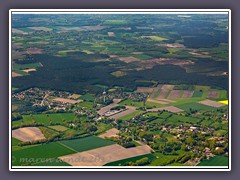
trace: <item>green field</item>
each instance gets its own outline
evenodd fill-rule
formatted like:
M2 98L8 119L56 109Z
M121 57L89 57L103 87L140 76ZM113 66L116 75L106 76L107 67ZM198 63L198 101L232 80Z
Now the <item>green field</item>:
M27 69L41 67L42 66L41 63L30 63L28 64L15 64L13 65L13 69L18 69L19 70L23 69Z
M19 142L20 144L21 141L17 139L12 137L12 146L17 146Z
M48 126L49 128L62 132L68 130L68 128L64 126L58 125L54 125L56 126Z
M175 106L186 111L189 111L190 109L195 110L203 110L210 111L214 109L216 109L216 108L209 106L208 106L201 104L193 102L192 103L188 103Z
M130 158L124 159L117 161L108 163L103 166L116 166L123 165L128 162L136 162L136 161L145 157L146 157L150 160L153 160L155 157L151 154L146 154L148 155L143 155Z
M82 139L68 140L62 141L60 142L61 144L71 148L71 149L75 149L73 150L80 152L92 149L99 148L105 146L111 145L115 143L114 142L107 140L94 136L89 136L91 137L81 138Z
M41 123L47 126L49 126L51 122L55 123L59 122L58 123L65 121L63 120L73 120L75 117L73 113L58 113L54 114L39 114L27 115L23 115L23 119L18 121L13 121L12 124L14 126L24 124L30 124L34 122L35 120L37 123Z
M55 158L57 157L75 153L76 152L66 147L57 142L47 144L39 145L38 146L25 149L17 151L13 151L12 154L13 164L14 166L25 165L30 165L39 162L39 160L49 158Z
M143 107L143 102L134 101L130 99L129 99L122 101L118 104L121 105L130 106L139 107Z
M135 111L131 113L120 118L118 119L125 120L123 121L128 120L129 120L134 117L141 114L143 111L142 111L139 110Z
M198 166L228 166L228 157L220 156L216 156L214 157L209 160L204 160L197 165Z
M165 166L172 163L171 161L172 161L177 158L177 156L169 155L164 155L160 153L154 153L154 154L156 157L157 158L153 160L149 165L150 166Z

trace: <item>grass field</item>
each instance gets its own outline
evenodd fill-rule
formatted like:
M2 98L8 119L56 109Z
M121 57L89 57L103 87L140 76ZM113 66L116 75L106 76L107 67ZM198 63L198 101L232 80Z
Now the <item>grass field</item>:
M186 111L189 111L190 109L195 110L202 110L206 111L204 110L209 111L214 109L216 108L212 107L201 104L193 102L192 103L188 103L175 106Z
M65 147L59 143L58 142L54 142L52 143L40 145L33 147L17 151L13 151L12 156L13 160L13 164L14 166L23 165L29 165L37 163L40 159L53 158L54 158L65 155L75 153L75 152L67 147Z
M127 115L120 118L118 119L125 120L123 121L128 120L129 120L137 115L141 114L143 112L139 110L136 111L131 113Z
M15 64L13 65L13 69L21 70L22 69L27 69L40 67L43 66L39 63L31 63L27 64Z
M192 98L193 97L202 97L203 93L202 91L194 91Z
M168 40L168 39L163 37L157 36L141 36L142 38L146 38L150 39L154 41L161 41Z
M89 136L91 137L81 138L82 139L68 140L62 141L60 142L61 144L71 148L71 149L75 149L73 150L80 152L88 150L97 148L114 144L114 142L97 137L93 136Z
M26 124L30 124L34 122L35 120L37 123L41 123L47 126L49 126L51 122L63 122L65 120L73 120L75 117L73 113L58 113L54 114L39 114L27 115L23 115L23 119L18 121L13 121L12 124L13 126L17 125Z
M124 159L117 161L105 164L104 166L116 166L123 165L128 162L135 162L140 159L147 157L150 161L154 159L155 158L152 154L148 154L146 155L136 156L136 157Z
M149 165L150 166L165 166L169 164L170 164L171 161L177 157L178 156L168 155L164 155L160 153L154 153L154 154L156 157L157 158L153 160Z
M68 130L68 128L64 126L58 125L54 125L56 126L48 126L48 127L57 131L63 132L64 131Z
M143 107L143 102L134 101L130 99L129 99L122 101L118 104L121 105L130 106L139 107Z
M204 160L197 165L198 166L228 166L228 157L220 156L216 156L214 157L209 160Z
M17 139L12 137L12 146L17 146L19 142L20 144L21 141Z

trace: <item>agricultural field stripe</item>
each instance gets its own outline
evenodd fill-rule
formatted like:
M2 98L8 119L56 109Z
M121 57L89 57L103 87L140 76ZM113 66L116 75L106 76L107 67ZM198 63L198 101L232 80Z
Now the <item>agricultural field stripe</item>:
M67 146L68 145L65 145L60 142L58 142L58 143L67 148L77 153L78 153L78 151L72 148Z

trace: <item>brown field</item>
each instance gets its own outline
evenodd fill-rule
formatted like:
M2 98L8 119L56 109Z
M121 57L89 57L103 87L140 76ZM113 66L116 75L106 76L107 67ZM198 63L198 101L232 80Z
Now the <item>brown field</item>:
M119 130L115 128L113 128L107 131L103 134L102 134L98 136L102 138L109 137L118 137L118 135L117 135L119 132Z
M61 28L63 32L66 31L73 31L71 30L80 31L94 31L101 30L107 28L107 26L95 25L97 26L89 26L75 27L61 27Z
M219 92L217 91L210 91L208 94L207 98L218 98L219 96Z
M27 27L30 29L35 30L39 31L38 30L44 31L48 32L46 31L51 31L52 29L44 27Z
M143 54L143 52L132 52L133 55L138 55Z
M52 100L60 102L65 103L75 104L79 102L82 102L82 100L75 100L63 98L55 98Z
M170 44L157 44L158 46L172 48L182 48L186 47L182 44L177 43L174 43Z
M127 110L125 110L111 116L108 117L111 118L117 119L132 113L137 110L136 109L135 107L126 106L127 108Z
M153 90L150 95L149 98L153 98L154 96L157 92L159 88L155 87L157 88L153 88Z
M45 139L45 138L41 131L36 127L23 127L25 128L21 128L14 130L12 130L12 137L13 137L22 141L32 141L36 140Z
M23 76L22 74L19 74L15 72L12 72L12 77L16 77Z
M153 99L149 98L148 97L147 101L150 102L162 104L165 105L163 104L168 104L169 102L158 100Z
M181 98L182 97L182 93L184 93L180 90L172 90L169 95L168 98L169 99Z
M157 99L164 99L167 94L167 93L170 91L166 89L162 89L161 92L157 97Z
M209 99L205 100L198 102L198 103L209 106L214 107L221 107L226 105L224 104L222 104L216 101L208 100Z
M122 57L118 59L126 63L129 63L137 61L142 61L140 59L133 57L129 56L131 57Z
M182 96L182 98L191 98L194 92L195 91L185 90L184 89Z
M113 103L108 105L109 106L106 106L100 109L98 112L99 115L103 115L104 113L108 111L113 107L117 106L117 104L122 100L120 99L113 99Z
M28 54L42 54L43 49L37 48L28 48L27 51Z
M111 54L111 55L108 56L111 58L118 58L119 56Z
M27 73L36 71L36 69L35 68L32 68L23 70L24 72L28 72Z
M146 110L151 112L152 111L159 111L166 110L171 112L176 113L184 111L184 110L181 109L173 106L167 106L169 107L155 108Z
M113 32L108 32L108 36L111 37L115 37L115 33Z
M144 92L151 93L152 92L154 88L148 87L138 87L136 91L137 92Z
M165 99L157 98L158 101L163 101L164 102L171 103L176 102L176 101L168 99Z
M21 34L27 34L29 33L18 29L12 28L12 33Z
M163 84L162 89L170 90L174 90L173 89L175 85L164 85Z
M71 95L67 98L73 99L77 99L82 95L77 94L73 94Z
M110 162L118 161L119 160L133 157L151 153L151 149L148 145L144 145L131 148L125 148L119 145L115 144L113 145L107 146L86 151L65 156L60 157L58 158L69 164L73 166L101 166Z

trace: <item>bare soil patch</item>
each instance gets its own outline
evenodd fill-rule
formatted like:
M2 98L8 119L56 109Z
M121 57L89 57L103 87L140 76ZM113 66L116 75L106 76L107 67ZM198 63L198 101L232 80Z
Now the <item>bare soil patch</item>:
M191 98L194 92L195 91L184 90L182 96L182 98Z
M155 88L147 87L138 87L136 91L137 92L144 92L151 93L154 89Z
M214 107L221 107L226 105L220 103L216 101L208 100L209 99L202 101L198 102L198 103L209 106Z
M27 51L28 54L42 54L43 49L37 48L28 48Z
M19 77L24 75L20 74L19 74L15 72L12 72L12 77Z
M157 108L149 109L146 111L151 111L149 112L154 111L160 111L164 110L169 111L175 113L181 112L185 111L181 109L173 106L166 106L168 107Z
M162 89L161 92L157 97L157 99L164 99L167 94L169 91L168 89Z
M29 33L18 29L12 28L12 33L21 34L25 35Z
M131 56L129 57L122 57L118 59L122 61L124 61L122 62L129 63L138 61L142 61L139 59Z
M111 116L108 117L112 118L117 119L129 114L134 113L132 112L136 111L136 108L135 107L127 106L126 107L127 109L118 113L115 114Z
M32 68L23 70L24 72L28 72L27 73L36 71L36 69L35 68Z
M170 95L169 93L168 99L172 99L181 98L182 94L182 91L180 90L171 90Z
M111 37L115 37L115 33L113 32L108 32L108 36Z
M50 31L52 30L52 29L44 27L27 27L30 29L40 31L40 30L43 31L47 31L45 32Z
M73 94L68 97L70 99L77 99L82 95L77 94Z
M151 148L147 145L137 146L139 147L127 148L127 149L119 145L115 144L113 145L107 146L91 150L78 153L70 155L60 157L58 158L69 164L73 166L101 166L110 162L118 161L119 160L133 157L151 153Z
M35 127L23 127L25 128L21 128L14 130L12 130L12 137L13 137L20 140L25 142L26 141L31 141L45 139L44 135L42 133L39 128Z
M186 47L182 44L178 43L174 43L170 44L166 43L167 44L157 44L157 46L165 47L172 48L184 48Z
M102 138L109 137L118 137L118 135L117 135L119 132L119 130L115 128L113 128L109 130L104 133L104 134L98 136Z
M64 103L68 103L73 104L80 102L82 102L82 100L75 100L64 98L55 98L52 100Z
M164 105L169 103L169 102L158 100L153 99L149 98L148 97L147 101L150 102L161 104L163 104Z

